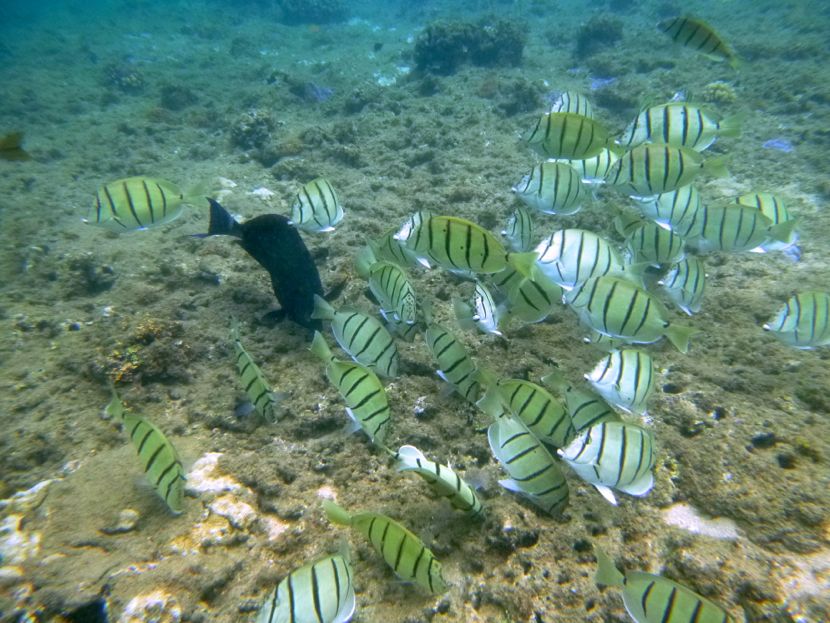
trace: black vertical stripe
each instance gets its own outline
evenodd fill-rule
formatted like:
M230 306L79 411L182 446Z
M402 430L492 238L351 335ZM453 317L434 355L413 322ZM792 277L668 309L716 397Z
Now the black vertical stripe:
M335 596L336 603L335 612L339 614L341 606L341 579L339 573L337 561L335 557L329 558L332 568L332 572L334 580Z
M154 212L154 208L152 199L150 191L146 181L143 178L141 181L142 185L145 195L146 204L148 208L149 212L150 223L155 223L156 220Z
M135 221L140 227L144 226L141 221L137 213L135 205L131 194L129 188L128 183L125 181L122 186L123 187L123 191L126 197L130 211Z
M325 623L323 619L323 614L321 610L320 595L320 588L317 573L317 565L315 564L311 566L311 585L313 606L316 619L317 619L318 623Z

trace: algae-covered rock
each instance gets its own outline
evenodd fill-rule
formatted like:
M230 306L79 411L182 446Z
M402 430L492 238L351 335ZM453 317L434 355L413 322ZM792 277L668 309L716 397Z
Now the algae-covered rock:
M525 34L516 23L508 20L483 19L475 23L459 21L453 22L433 22L420 34L415 44L414 56L418 69L438 74L453 74L462 64L469 63L480 66L515 66L520 64L525 43Z

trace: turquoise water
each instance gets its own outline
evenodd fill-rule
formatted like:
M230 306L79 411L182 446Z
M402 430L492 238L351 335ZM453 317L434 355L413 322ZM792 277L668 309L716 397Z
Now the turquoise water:
M0 135L21 130L31 161L0 161L0 320L0 441L2 571L0 619L14 621L253 621L267 594L294 568L350 543L357 598L355 622L626 621L620 590L595 586L593 544L601 546L622 570L660 573L719 603L738 621L829 621L829 349L795 350L761 329L795 290L830 290L827 141L830 101L826 64L828 9L817 3L505 2L390 4L306 5L293 14L289 2L99 2L39 4L4 2L0 8ZM214 197L242 220L270 213L287 214L301 185L321 175L334 185L347 213L333 233L302 233L334 306L378 311L353 263L360 249L417 210L462 217L498 234L518 202L510 190L540 159L521 139L545 111L552 93L568 89L588 95L598 120L617 135L644 105L661 104L679 93L723 116L740 115L742 136L718 140L705 154L725 157L730 176L696 181L706 204L720 205L743 193L765 191L781 196L798 222L800 260L782 252L706 255L707 288L700 313L690 317L671 307L669 319L699 329L685 355L663 340L647 347L659 373L645 423L656 439L655 487L643 498L617 493L616 508L566 469L571 498L562 518L552 517L497 484L504 474L487 446L489 416L443 387L422 337L398 341L401 375L385 384L393 419L387 445L412 444L477 485L487 518L471 522L412 475L396 473L393 463L361 433L348 434L342 399L308 349L310 333L288 320L276 324L264 315L278 307L267 275L231 238L192 238L208 229L207 210L193 203L171 224L119 236L83 222L99 186L131 175L168 179L188 195ZM419 302L430 302L434 318L457 333L477 363L500 377L535 379L555 369L576 383L605 353L581 341L587 332L570 310L559 304L543 323L504 327L504 338L459 330L453 315L453 297L470 298L472 285L445 272L409 270ZM386 513L417 533L441 561L450 590L437 597L396 578L363 537L328 523L319 501L333 495L344 508ZM101 414L110 398L106 380L114 380L128 407L152 420L172 440L190 474L184 514L174 516L146 483L127 436ZM281 397L282 420L268 425L246 408L228 336L232 317L239 319L244 346ZM588 228L623 248L613 210L634 206L625 196L600 187L582 210L568 217L534 214L535 242L561 228ZM742 60L738 71L673 44L654 24L686 10L714 26ZM425 57L423 31L438 21L491 45L475 55L468 46ZM719 522L714 536L688 530L690 508ZM164 613L152 619L153 599Z

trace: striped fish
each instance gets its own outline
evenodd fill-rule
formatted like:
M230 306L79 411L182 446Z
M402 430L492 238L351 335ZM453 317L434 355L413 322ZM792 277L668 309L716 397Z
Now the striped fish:
M726 61L733 69L737 69L739 65L739 60L731 49L709 24L699 19L689 16L682 16L664 20L658 24L658 28L678 44L698 52L714 61Z
M555 372L542 377L542 383L565 398L565 403L574 428L577 433L603 422L612 421L621 421L620 415L600 397L592 392L585 390L571 384L559 374Z
M644 143L661 143L679 147L686 147L699 152L708 148L720 137L737 137L740 133L740 122L737 117L727 118L718 121L698 107L684 102L673 102L643 109L615 142L628 149Z
M703 228L702 205L699 191L692 185L687 185L670 192L660 194L643 202L636 202L642 215L647 218L667 227L677 234L684 238L699 235Z
M537 440L555 448L562 448L568 445L576 433L569 415L563 405L543 387L532 382L519 379L501 379L488 385L488 392L496 392L498 401L505 406L513 416L524 424ZM490 404L491 397L485 397L482 401L482 407ZM492 416L499 412L489 408L485 410Z
M526 274L536 257L531 253L509 253L495 235L470 221L452 216L430 216L416 219L414 216L409 218L394 236L428 264L430 259L446 270L461 272L465 274L489 274L499 272L509 265Z
M702 260L693 256L689 256L679 262L672 265L666 275L658 282L663 288L671 300L681 309L690 316L700 311L706 283L705 267Z
M131 413L125 409L114 387L111 383L112 398L105 411L114 419L122 424L125 431L127 431L141 461L147 478L174 514L181 514L184 509L184 491L186 479L185 471L174 447L161 430L142 416Z
M515 318L524 323L539 323L549 316L557 304L561 304L563 292L562 288L550 280L536 264L531 269L530 275L525 277L510 268L494 276L506 287L507 305L507 317L511 319Z
M305 231L316 232L326 232L333 231L335 226L344 218L344 211L335 191L329 182L321 176L304 185L298 193L291 207L290 223Z
M302 566L294 570L279 583L260 609L255 623L346 623L351 620L355 609L355 597L351 566L347 556L336 554Z
M465 347L452 332L437 324L430 322L427 327L425 334L425 341L434 361L438 367L437 375L453 387L455 391L471 403L475 404L481 393L481 388L478 381L476 365L469 355Z
M628 262L632 264L645 263L655 266L659 266L676 263L685 257L684 242L679 235L653 222L649 221L639 223L628 230L626 241L628 253Z
M532 244L533 234L533 225L531 215L523 206L519 205L511 214L504 230L500 233L506 240L508 248L514 252L525 252L529 250Z
M546 214L570 215L576 213L582 207L582 203L589 195L581 180L580 174L571 166L562 162L543 162L532 169L512 190L528 206Z
M478 330L486 334L503 336L499 328L504 310L503 305L497 304L490 290L481 282L477 280L475 285L472 304L468 303L457 298L453 298L453 305L457 321L460 327L465 330Z
M721 607L684 586L662 576L636 571L623 575L614 565L613 561L595 545L594 550L598 563L598 569L595 577L597 585L618 586L623 588L622 594L625 607L628 613L636 623L734 623L734 619Z
M763 252L765 243L776 241L784 242L790 238L796 221L791 220L775 225L755 207L736 204L722 206L702 206L699 218L703 224L700 233L687 239L690 247L699 255L714 252L726 252L737 253L747 251Z
M729 174L720 158L711 158L706 160L696 151L683 147L676 147L660 144L643 144L632 149L622 156L611 168L606 179L606 184L625 192L636 199L653 198L662 193L667 193L689 184L703 171L715 177L725 177Z
M610 169L619 158L619 154L608 148L603 148L598 155L585 159L558 159L553 162L561 162L569 165L575 169L580 175L583 183L588 184L603 184Z
M606 357L599 361L591 372L585 375L585 379L589 382L596 392L609 403L616 406L626 412L644 416L647 412L647 402L654 390L655 380L653 358L647 353L634 349L619 349L610 352Z
M404 269L413 268L419 265L419 261L413 252L405 247L401 242L394 237L398 229L397 227L393 227L378 238L369 241L369 245L374 253L375 261L384 261L396 264Z
M396 453L392 453L397 465L397 471L413 471L423 478L438 496L447 498L453 507L475 517L480 517L483 512L483 507L473 488L456 474L449 466L444 466L427 459L420 450L410 445L403 445Z
M439 594L448 590L449 586L442 577L441 564L419 538L401 524L382 514L369 512L350 514L341 507L333 502L325 500L323 507L330 521L336 524L352 527L365 536L401 580L415 583L433 594Z
M110 182L101 186L98 190L88 216L85 222L116 232L126 232L145 229L168 223L180 216L186 199L180 190L173 184L165 180L146 177L131 177Z
M368 285L370 290L380 305L382 315L388 320L392 318L397 321L413 325L417 319L418 307L414 290L405 271L397 265L389 262L379 261L372 265L369 270Z
M534 249L538 255L537 265L548 278L566 290L570 290L575 287L596 276L622 273L624 266L623 260L611 244L605 239L590 231L579 229L565 229L554 232Z
M770 321L762 326L785 344L800 349L812 349L830 344L830 293L821 291L807 291L792 295L786 303Z
M591 103L584 94L574 91L564 91L556 97L552 104L549 112L556 113L572 113L593 119L594 115Z
M241 382L246 392L258 414L270 423L276 422L278 418L276 412L280 398L271 388L260 369L242 345L237 320L232 320L230 336L234 344L235 360Z
M567 112L553 112L542 115L528 136L527 143L546 158L563 159L586 159L596 156L608 145L611 140L609 133L602 125L593 119L578 114Z
M386 327L390 334L396 336L406 342L413 342L418 334L424 331L425 327L423 322L419 319L415 322L410 324L396 319L390 315L385 318L386 322Z
M577 313L584 324L602 334L635 343L650 343L658 341L662 337L666 337L679 351L684 353L688 351L690 337L699 332L689 327L674 324L665 319L666 312L658 300L641 287L623 278L607 275L593 278L565 294L566 301Z
M569 493L567 482L555 459L527 428L522 422L513 417L501 417L488 427L488 440L492 452L510 478L498 481L502 486L524 496L535 505L552 515L560 515L568 503Z
M783 200L772 193L763 192L761 193L748 193L735 198L737 204L755 207L776 226L787 221L793 220ZM793 229L786 240L771 240L762 244L761 248L766 251L782 250L790 248L798 242L798 233Z
M315 306L311 318L329 320L334 337L343 350L356 362L369 368L379 375L388 378L397 377L399 365L399 354L393 338L380 321L375 318L354 310L336 310L320 296L315 295Z
M653 438L652 433L639 426L621 422L604 422L583 431L572 441L570 445L559 452L563 460L586 482L593 485L609 503L616 505L616 499L611 489L615 489L634 496L645 496L653 486L653 476L651 471L654 463Z
M368 368L360 364L335 358L322 335L315 331L310 351L326 363L326 375L330 382L335 386L347 405L346 411L355 424L365 432L376 445L383 446L391 420L391 414L385 390L377 376Z

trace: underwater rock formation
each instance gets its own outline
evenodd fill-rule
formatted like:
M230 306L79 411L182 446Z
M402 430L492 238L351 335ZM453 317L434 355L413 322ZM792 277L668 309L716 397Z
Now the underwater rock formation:
M428 25L416 40L414 53L416 64L419 70L446 75L454 73L464 62L480 66L515 66L520 64L525 43L525 35L518 25L511 21L503 20L483 19L476 23L456 21L452 22L434 22Z

